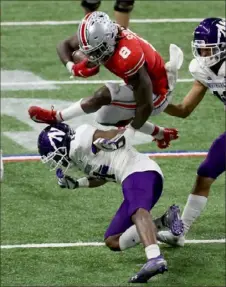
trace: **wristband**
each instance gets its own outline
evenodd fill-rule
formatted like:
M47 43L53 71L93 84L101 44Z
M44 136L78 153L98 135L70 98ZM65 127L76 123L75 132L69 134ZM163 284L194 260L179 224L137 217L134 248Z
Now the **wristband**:
M78 182L78 187L89 187L89 181L87 177L82 177L84 178L80 178L76 181Z
M72 74L72 68L74 65L74 63L70 61L68 61L66 65L66 67L70 74L71 72Z

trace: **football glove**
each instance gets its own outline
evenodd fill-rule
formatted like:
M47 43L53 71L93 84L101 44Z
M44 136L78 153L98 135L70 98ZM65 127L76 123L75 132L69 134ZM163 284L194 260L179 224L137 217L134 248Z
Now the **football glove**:
M67 175L64 175L61 169L57 169L56 174L56 175L58 179L58 184L61 188L74 189L78 188L79 186L79 185L78 181Z
M72 62L68 62L66 66L68 70L73 76L77 77L81 77L85 78L96 75L99 71L99 66L96 66L91 68L87 67L88 59L88 57L80 62L76 64L75 64Z
M99 138L92 143L97 147L97 148L106 152L109 152L117 150L125 146L126 140L125 141L125 136L122 134L117 134L114 138L110 139Z
M170 142L179 138L178 134L178 130L173 128L165 128L159 127L159 133L154 136L154 141L156 141L157 145L160 149L164 149L170 146Z

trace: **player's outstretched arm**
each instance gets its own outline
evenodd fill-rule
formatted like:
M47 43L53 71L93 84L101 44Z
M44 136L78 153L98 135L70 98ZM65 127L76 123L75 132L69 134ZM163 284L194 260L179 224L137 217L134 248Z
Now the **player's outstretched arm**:
M134 99L135 97L137 108L136 106L135 116L131 123L132 128L136 129L134 130L139 130L144 124L148 119L153 109L153 105L152 94L153 93L152 84L151 80L146 70L145 65L143 65L137 72L137 73L132 76L128 78L128 84L132 86L133 87L134 95Z
M172 116L183 118L184 118L188 117L198 105L202 100L207 90L207 87L206 87L201 83L199 81L195 80L193 85L191 89L180 104L175 105L173 104L169 104L165 110L163 111Z
M60 187L61 188L73 189L82 188L93 188L98 187L105 184L107 181L103 179L99 179L90 177L84 177L77 179L70 177L72 176L65 175L61 169L57 169L56 173L57 181L58 179L58 184Z

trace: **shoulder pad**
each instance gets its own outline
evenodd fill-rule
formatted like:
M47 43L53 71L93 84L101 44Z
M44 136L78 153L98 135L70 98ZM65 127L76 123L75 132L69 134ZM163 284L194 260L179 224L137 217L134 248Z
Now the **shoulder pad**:
M199 64L197 60L195 58L193 59L192 60L189 65L189 70L191 74L202 72L202 69Z
M220 76L225 77L226 75L226 62L224 61L221 66L218 72L218 76Z

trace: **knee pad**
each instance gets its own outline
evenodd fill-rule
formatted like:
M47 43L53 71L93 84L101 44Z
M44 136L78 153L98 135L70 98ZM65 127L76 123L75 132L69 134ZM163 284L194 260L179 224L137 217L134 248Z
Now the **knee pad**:
M87 11L91 12L96 11L99 7L101 3L101 0L82 0L81 2L81 6L87 10Z
M133 9L134 4L135 0L116 0L114 7L114 10L119 12L128 13L132 11Z

